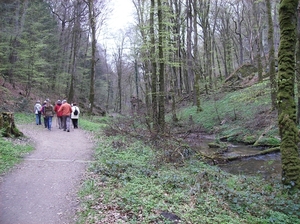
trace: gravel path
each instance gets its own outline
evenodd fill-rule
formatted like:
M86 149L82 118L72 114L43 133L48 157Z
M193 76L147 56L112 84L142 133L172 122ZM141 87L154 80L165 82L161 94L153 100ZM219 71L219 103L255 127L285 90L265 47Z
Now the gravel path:
M23 162L15 167L12 171L5 175L0 185L0 224L46 224L75 223L74 216L78 205L77 194L79 186L87 165L90 161L93 150L93 145L86 134L80 129L72 129L71 132L65 132L55 127L55 119L53 122L54 126L51 132L41 125L39 126L33 124L31 125L17 126L23 133L34 141L35 149L30 155L26 156Z

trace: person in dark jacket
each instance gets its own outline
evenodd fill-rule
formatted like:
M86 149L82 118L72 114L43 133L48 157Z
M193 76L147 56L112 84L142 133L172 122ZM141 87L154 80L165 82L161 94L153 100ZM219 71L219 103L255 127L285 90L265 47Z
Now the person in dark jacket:
M53 106L50 104L50 100L48 100L47 99L46 104L44 107L44 117L45 117L47 122L47 126L48 130L51 130L52 126L52 119L55 113Z
M48 128L47 123L48 125L47 117L45 116L44 109L47 103L47 101L44 101L42 106L41 111L40 109L42 116L43 114L44 127L47 128Z

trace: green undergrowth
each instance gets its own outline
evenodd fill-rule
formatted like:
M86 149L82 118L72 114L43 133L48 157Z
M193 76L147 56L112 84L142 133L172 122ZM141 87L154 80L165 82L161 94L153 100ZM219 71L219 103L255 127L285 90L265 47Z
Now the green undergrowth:
M0 175L6 172L7 171L22 160L22 155L23 155L33 150L33 147L28 144L24 143L23 140L19 139L14 139L0 138Z
M29 124L33 122L35 122L35 114L31 113L14 113L14 119L16 124Z
M243 142L249 144L266 145L275 146L279 145L280 141L278 137L277 116L277 112L271 110L271 103L269 81L265 81L247 88L225 93L223 92L217 92L207 97L201 99L202 112L197 112L196 106L190 106L178 110L178 114L179 122L187 123L192 116L194 125L199 126L208 133L212 133L227 137L229 141Z
M81 128L94 133L100 132L99 131L107 126L109 122L109 118L107 117L99 117L95 116L93 117L81 117L79 123L80 121L80 126Z
M95 161L89 168L88 175L79 194L81 199L81 208L78 214L78 223L176 223L174 219L179 218L182 223L224 223L228 224L251 223L300 223L300 192L289 195L287 190L282 187L278 180L274 179L266 181L257 177L230 174L222 171L220 168L207 165L198 158L189 158L180 166L169 163L164 163L160 161L161 153L140 141L133 138L117 135L109 137L100 132L97 136L99 141L95 153ZM91 123L87 126L96 126L92 129L99 130L102 125L94 122L86 121ZM99 129L95 128L98 124Z
M0 137L0 175L3 174L11 168L16 164L22 161L22 156L27 153L33 150L33 147L30 145L25 137L17 138L8 138ZM18 124L23 124L32 122L32 115L23 113L18 113L14 114L15 123Z

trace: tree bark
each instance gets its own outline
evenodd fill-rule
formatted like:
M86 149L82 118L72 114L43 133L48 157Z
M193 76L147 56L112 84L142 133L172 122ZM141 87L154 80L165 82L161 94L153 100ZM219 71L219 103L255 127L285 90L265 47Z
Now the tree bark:
M158 12L158 26L159 44L158 48L159 60L159 89L158 108L159 108L158 115L158 119L159 129L160 133L164 133L165 127L165 77L164 48L164 44L163 39L165 35L164 34L163 13L162 5L161 0L157 0Z
M299 124L300 122L300 6L298 7L297 26L297 39L296 62L296 71L297 89L297 96L298 100L297 111L297 124Z
M272 11L271 2L272 1L268 0L266 2L267 7L268 21L268 35L269 55L269 75L271 86L271 97L272 109L275 109L277 106L276 100L277 88L276 83L275 58L274 38L274 33L272 15Z
M151 46L151 54L150 58L151 58L152 71L151 82L152 106L152 112L153 126L154 130L158 131L158 125L157 98L157 73L156 54L155 40L154 25L155 27L154 20L155 4L155 0L151 0L150 15L150 26Z
M192 69L192 27L193 23L192 12L192 5L191 0L186 0L186 24L187 29L186 32L186 74L185 85L188 95L190 95L192 91L192 82L193 78Z
M18 137L23 136L23 133L19 131L15 124L14 119L14 114L10 112L2 112L2 114L0 116L0 131L2 128L2 136L5 137Z
M199 57L198 52L198 36L199 35L194 35L194 49L193 47L194 55L194 63L193 70L195 75L194 88L194 101L197 108L197 112L201 112L202 111L200 97L200 74L197 70L197 67L199 63L198 60ZM197 20L197 1L194 1L193 6L194 11L193 26L193 30L195 34L197 34L197 25L198 27Z
M278 75L278 92L277 96L278 102L278 121L281 140L280 148L281 152L282 172L282 180L283 184L291 187L292 188L300 188L300 160L297 145L299 141L299 136L296 124L296 107L294 97L294 90L295 84L294 80L295 76L295 56L296 34L296 23L297 21L296 12L298 4L298 0L281 0L279 10L280 32L280 43L278 57L279 62L278 66L279 70Z
M95 92L95 77L96 57L96 19L94 9L94 0L89 0L88 2L89 14L89 18L91 31L92 43L92 53L91 64L90 83L89 103L90 108L89 109L89 114L92 114L94 106Z

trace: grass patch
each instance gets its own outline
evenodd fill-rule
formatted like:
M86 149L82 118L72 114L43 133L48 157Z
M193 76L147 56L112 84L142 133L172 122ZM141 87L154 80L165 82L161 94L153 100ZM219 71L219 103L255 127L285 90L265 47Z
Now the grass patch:
M16 164L20 162L21 162L22 158L23 155L33 150L34 148L30 145L28 144L27 139L23 137L21 138L2 138L1 136L0 141L0 174L2 174L6 172ZM27 113L14 113L14 119L16 124L27 124L32 122L35 120L35 116L33 114Z
M81 211L79 213L78 223L174 223L174 217L180 218L182 223L284 223L300 223L300 211L299 207L300 199L300 192L290 195L287 192L277 180L266 181L258 177L251 177L226 173L216 167L212 167L200 161L196 158L192 158L180 166L158 162L159 153L155 150L138 140L121 136L112 136L108 137L100 134L97 148L95 154L95 162L91 165L87 180L83 183L80 195L82 203Z
M35 122L35 114L31 113L14 113L14 117L16 125L17 124L29 124Z
M100 117L94 116L96 117L81 116L81 117L79 120L79 124L81 128L94 133L98 133L101 129L105 128L109 122L109 118L105 117Z
M1 138L0 139L0 146L1 144L0 151L0 174L2 174L9 170L13 166L21 161L23 155L33 150L33 147L29 145L21 143L19 142L23 140L18 140L16 139L11 141L7 139Z
M251 143L258 139L261 134L267 135L278 136L277 117L276 112L272 112L270 107L271 103L270 94L269 81L264 81L264 82L256 84L251 87L224 94L217 93L201 100L201 106L204 110L201 112L197 112L196 106L192 106L180 109L177 115L181 122L188 122L190 116L192 116L195 125L202 127L207 133L217 133L221 136L232 136L230 140ZM264 142L275 146L278 142L273 139L269 139ZM269 125L273 128L268 129Z

